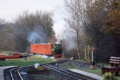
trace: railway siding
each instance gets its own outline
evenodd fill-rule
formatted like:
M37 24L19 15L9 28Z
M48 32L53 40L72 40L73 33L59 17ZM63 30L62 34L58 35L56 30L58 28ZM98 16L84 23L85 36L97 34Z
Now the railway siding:
M4 70L8 68L17 67L15 66L6 66L2 67L1 65L0 70L0 80L4 80Z

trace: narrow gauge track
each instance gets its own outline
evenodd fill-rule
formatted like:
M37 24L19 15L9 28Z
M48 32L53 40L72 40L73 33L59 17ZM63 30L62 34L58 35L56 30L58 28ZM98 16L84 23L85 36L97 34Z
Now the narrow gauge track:
M17 67L10 70L10 75L12 80L23 80L23 79L20 74L19 71L20 68Z
M56 62L44 64L41 65L43 66L47 68L48 68L56 73L61 74L71 79L72 80L89 80L87 78L76 74L70 72L66 70L65 70L52 66L52 64L61 63L66 61L68 60L66 60L62 61ZM27 67L23 67L21 68L17 67L6 69L6 73L5 76L7 73L7 77L6 75L7 79L4 80L27 80L29 79L25 77L27 76L22 75L21 71L22 72L27 72L28 68L33 68L33 66L29 66ZM4 72L5 74L5 71Z
M29 68L33 68L35 66L26 66L28 67L24 67L18 70L19 74L23 81L24 80L29 80L29 77L26 75L24 75L25 72L26 74ZM22 73L23 71L23 75Z
M22 68L17 67L9 68L5 70L4 71L4 79L7 80L25 80L23 75L21 73L22 71L32 67L34 66L29 66L27 67L20 67Z
M21 68L15 67L11 68L9 68L4 70L4 80L23 80L19 72L17 71Z
M65 70L63 70L59 68L57 68L51 65L47 64L45 64L41 65L47 68L49 68L49 69L61 74L70 78L72 79L70 80L86 80L88 79L84 77L76 74L74 74Z

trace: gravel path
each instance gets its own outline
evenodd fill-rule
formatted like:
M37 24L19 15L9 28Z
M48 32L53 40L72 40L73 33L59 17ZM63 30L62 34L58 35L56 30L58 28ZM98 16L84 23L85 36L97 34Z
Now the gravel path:
M78 68L83 69L90 69L90 63L89 62L85 62L73 61L66 61L66 62L54 64L54 66L62 69L66 69L67 66L70 67L77 68L80 69ZM96 69L100 69L102 67L99 65L95 65L96 67ZM71 69L72 69L73 68L71 68Z

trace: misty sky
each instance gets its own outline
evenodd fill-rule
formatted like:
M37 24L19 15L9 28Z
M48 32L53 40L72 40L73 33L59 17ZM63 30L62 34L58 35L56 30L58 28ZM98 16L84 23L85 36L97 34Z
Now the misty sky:
M14 22L14 19L18 17L17 16L21 14L25 11L27 10L31 13L33 13L37 11L37 10L48 11L52 11L53 13L52 20L53 18L54 24L53 22L53 27L52 27L55 32L55 35L57 39L57 43L58 42L62 39L68 39L65 37L67 37L69 33L70 37L71 38L72 38L71 35L72 36L69 32L65 31L69 29L67 27L66 29L66 24L64 20L65 17L69 17L68 16L66 13L66 11L64 7L64 0L0 0L0 20L1 18L5 20L5 21ZM73 45L72 44L69 40L68 44L69 42L71 46L75 46ZM69 39L71 40L73 39Z
M26 10L29 10L29 12L35 12L36 10L49 11L55 11L53 10L57 8L55 7L63 6L64 2L64 0L0 0L0 18L5 19L7 21L8 21L12 22L13 20L14 19L21 13Z
M64 7L64 0L0 0L0 20L1 18L5 20L5 21L14 22L14 19L18 17L17 16L21 14L25 11L27 10L31 13L33 13L37 11L37 10L48 11L52 11L53 13L52 20L53 18L54 24L53 22L53 27L52 27L55 32L55 35L58 41L59 41L64 38L62 37L65 36L65 30L68 28L66 28L64 19L66 15L66 11Z

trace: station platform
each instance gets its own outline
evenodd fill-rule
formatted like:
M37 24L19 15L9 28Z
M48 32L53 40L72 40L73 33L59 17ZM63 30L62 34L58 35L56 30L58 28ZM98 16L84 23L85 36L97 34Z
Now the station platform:
M0 80L4 80L4 71L5 69L14 67L16 66L0 66Z
M71 70L71 72L79 74L89 78L95 80L103 80L103 77L96 75L92 73L90 73L76 69L69 69L70 72Z

